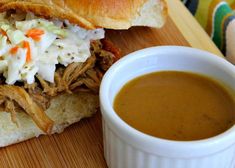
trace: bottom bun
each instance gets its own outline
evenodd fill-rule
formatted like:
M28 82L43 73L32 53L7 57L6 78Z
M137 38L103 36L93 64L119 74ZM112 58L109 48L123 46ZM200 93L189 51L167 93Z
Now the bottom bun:
M52 133L60 133L67 127L72 124L81 120L82 118L89 117L96 112L99 104L98 101L98 96L91 93L87 93L83 93L71 94L67 94L61 95L53 99L51 103L50 107L46 112L47 114L54 122ZM0 112L0 148L5 146L23 141L44 134L35 124L31 118L25 113L22 111L17 113L17 118L18 126L11 121L10 113L4 112Z

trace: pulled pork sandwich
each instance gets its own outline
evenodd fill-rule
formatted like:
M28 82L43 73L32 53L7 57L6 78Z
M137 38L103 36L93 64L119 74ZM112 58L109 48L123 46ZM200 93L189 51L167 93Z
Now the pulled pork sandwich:
M0 0L0 112L0 147L15 143L44 134L49 134L62 132L64 128L76 122L85 117L91 116L96 110L98 106L97 95L101 79L106 70L120 57L119 50L110 42L104 39L105 32L103 28L122 29L126 29L132 26L141 25L155 27L161 27L165 21L166 9L164 1L160 0L91 0L69 0L65 1L61 0L40 1L36 0L19 0L15 1L7 0Z

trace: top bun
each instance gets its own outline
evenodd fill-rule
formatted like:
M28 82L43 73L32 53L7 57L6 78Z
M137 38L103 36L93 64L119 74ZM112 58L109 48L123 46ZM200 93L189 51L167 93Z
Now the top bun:
M165 22L167 13L167 9L165 0L0 0L0 12L6 11L12 9L18 9L27 12L32 12L40 16L47 18L58 18L63 20L66 19L75 24L87 29L92 29L100 27L111 29L127 29L133 26L144 26L155 27L160 28Z

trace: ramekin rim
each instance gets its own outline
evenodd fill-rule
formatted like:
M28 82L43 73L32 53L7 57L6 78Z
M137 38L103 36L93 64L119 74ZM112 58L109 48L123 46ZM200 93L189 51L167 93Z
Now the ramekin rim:
M223 64L227 64L225 68L227 68L235 73L235 69L232 64L228 63L230 62L225 61L225 59L218 56L209 52L189 47L181 46L158 46L156 47L151 47L136 51L125 56L116 62L105 74L101 83L100 90L100 102L102 106L106 112L109 111L109 113L106 113L102 112L103 117L116 126L123 131L125 131L128 133L133 133L133 135L137 136L141 139L143 139L148 143L160 143L166 146L170 146L174 145L179 147L177 148L186 147L190 147L192 148L196 146L209 146L216 143L216 144L221 142L218 141L227 141L228 139L228 135L231 135L231 131L232 132L235 132L235 125L230 128L224 132L216 136L205 139L190 141L177 141L164 139L152 136L141 132L130 126L121 119L115 112L111 104L106 102L106 99L104 93L106 89L107 91L106 84L108 80L109 80L111 75L115 73L112 72L115 71L119 69L121 64L125 67L125 62L127 62L127 60L138 59L133 55L138 55L143 54L142 58L147 56L145 55L146 51L151 52L149 51L153 52L156 50L170 50L171 52L174 50L184 50L189 52L193 52L191 51L198 53L195 55L208 55L203 58L208 59L214 61L218 61ZM235 133L234 133L233 138L235 138Z

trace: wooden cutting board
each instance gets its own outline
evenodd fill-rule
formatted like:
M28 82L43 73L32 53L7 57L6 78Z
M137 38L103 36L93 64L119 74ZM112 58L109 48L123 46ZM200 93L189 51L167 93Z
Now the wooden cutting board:
M101 115L98 111L97 115L73 125L60 134L48 136L43 136L29 140L28 141L0 149L0 167L22 167L26 168L39 167L74 167L91 168L106 167L106 164L103 155L101 120ZM222 55L219 51L209 39L205 32L203 32L199 26L178 0L169 0L170 12L170 17L169 17L166 25L160 30L142 27L132 28L126 31L107 31L107 37L111 40L122 50L122 54L124 55L136 50L151 46L168 45L179 45L196 47L211 51L218 55ZM181 26L182 22L178 15L182 15L185 25ZM171 6L175 8L171 10ZM176 15L179 17L172 17Z

